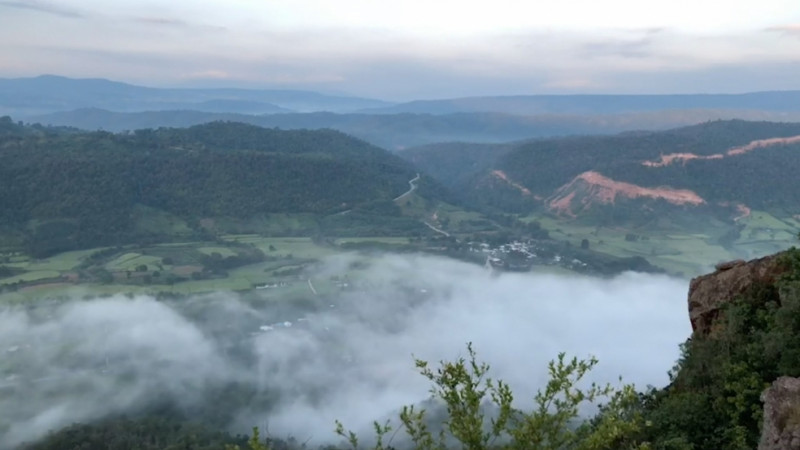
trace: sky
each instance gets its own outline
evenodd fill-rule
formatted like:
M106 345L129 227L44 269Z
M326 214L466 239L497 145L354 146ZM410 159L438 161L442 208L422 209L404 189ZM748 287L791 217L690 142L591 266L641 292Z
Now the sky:
M101 77L151 86L218 86L300 88L396 100L492 95L565 93L710 93L800 89L800 2L793 0L591 0L403 0L205 0L142 1L138 0L0 0L0 77L27 77L46 73L75 77Z

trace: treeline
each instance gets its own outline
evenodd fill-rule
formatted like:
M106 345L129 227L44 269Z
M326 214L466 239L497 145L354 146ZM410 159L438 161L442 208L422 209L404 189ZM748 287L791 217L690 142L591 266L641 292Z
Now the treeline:
M183 129L142 130L124 134L100 132L80 133L20 126L5 118L0 123L0 221L24 231L32 253L40 255L76 248L129 242L136 237L132 226L135 205L142 205L172 213L188 220L206 217L225 217L244 218L280 212L327 214L352 208L365 203L390 200L405 191L416 172L410 164L383 150L335 131L284 131L234 123L214 123Z

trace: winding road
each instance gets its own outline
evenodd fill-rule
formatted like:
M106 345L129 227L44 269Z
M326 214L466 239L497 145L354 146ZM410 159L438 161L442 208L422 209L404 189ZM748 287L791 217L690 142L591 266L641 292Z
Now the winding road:
M394 199L394 201L397 201L409 195L415 191L417 187L416 181L417 182L418 181L420 177L419 173L418 172L414 178L408 181L409 186L410 186L409 190Z

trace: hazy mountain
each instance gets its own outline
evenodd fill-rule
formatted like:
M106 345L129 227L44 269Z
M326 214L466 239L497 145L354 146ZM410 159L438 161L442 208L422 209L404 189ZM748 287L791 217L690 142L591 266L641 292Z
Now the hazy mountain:
M675 95L543 95L470 97L454 99L428 100L420 100L364 111L376 114L417 113L438 114L450 114L460 112L499 112L522 115L557 114L617 114L648 111L697 109L750 110L782 112L797 112L800 101L800 91L777 91L739 94L697 94Z
M217 120L237 121L267 127L277 127L285 129L309 129L332 128L391 150L442 142L466 142L489 143L516 141L531 138L586 134L611 134L633 129L665 129L719 119L738 118L757 120L800 120L800 113L771 113L759 111L688 110L670 110L640 113L596 116L586 115L549 115L525 116L496 113L461 113L440 115L424 114L343 114L323 113L258 115L188 111L113 112L101 109L91 108L30 117L25 121L56 125L69 126L90 130L124 131L144 128L173 127L184 127Z
M290 90L228 89L168 89L144 87L102 79L74 79L50 75L31 78L0 79L0 112L17 116L24 116L85 108L102 108L117 111L135 111L189 109L214 112L268 113L292 111L325 111L346 112L367 108L389 106L387 102L357 97L328 95L310 91Z

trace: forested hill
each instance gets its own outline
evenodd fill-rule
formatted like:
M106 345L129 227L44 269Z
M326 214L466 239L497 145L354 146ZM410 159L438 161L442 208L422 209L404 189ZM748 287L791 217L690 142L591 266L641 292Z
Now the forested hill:
M55 232L71 234L68 240L78 247L122 241L130 230L133 207L140 205L195 220L205 217L249 217L275 212L335 213L369 202L389 201L408 189L408 181L415 176L414 166L383 150L333 130L305 131L285 131L235 123L214 123L183 129L140 130L132 133L82 132L16 125L5 117L0 123L0 222L13 229L23 230L31 241Z
M580 137L527 143L502 156L496 163L498 169L503 170L512 179L544 197L550 196L554 191L587 171L593 171L615 180L647 188L668 187L693 191L709 203L729 201L743 202L752 207L763 208L776 205L793 207L797 205L798 179L795 175L800 168L800 140L782 142L780 138L790 138L800 135L800 123L749 122L734 120L712 122L663 132L623 134L605 137Z
M473 173L472 178L445 177L440 181L457 191L471 192L479 198L492 199L501 193L506 204L514 194L517 202L510 206L523 209L538 204L548 206L548 200L567 199L580 202L579 208L595 203L613 203L614 197L628 193L630 197L653 199L660 196L653 189L667 187L674 189L667 194L697 194L698 204L711 205L728 202L740 203L753 208L796 208L800 182L797 176L800 166L800 124L733 120L712 122L660 132L633 132L610 136L587 136L534 140L518 144L512 149L502 146L486 146L478 158L473 158L474 149L462 145L440 146L403 154L424 171L432 173L432 167L449 166L450 170L436 174ZM606 197L597 202L590 195L600 195ZM566 200L559 206L568 206Z

